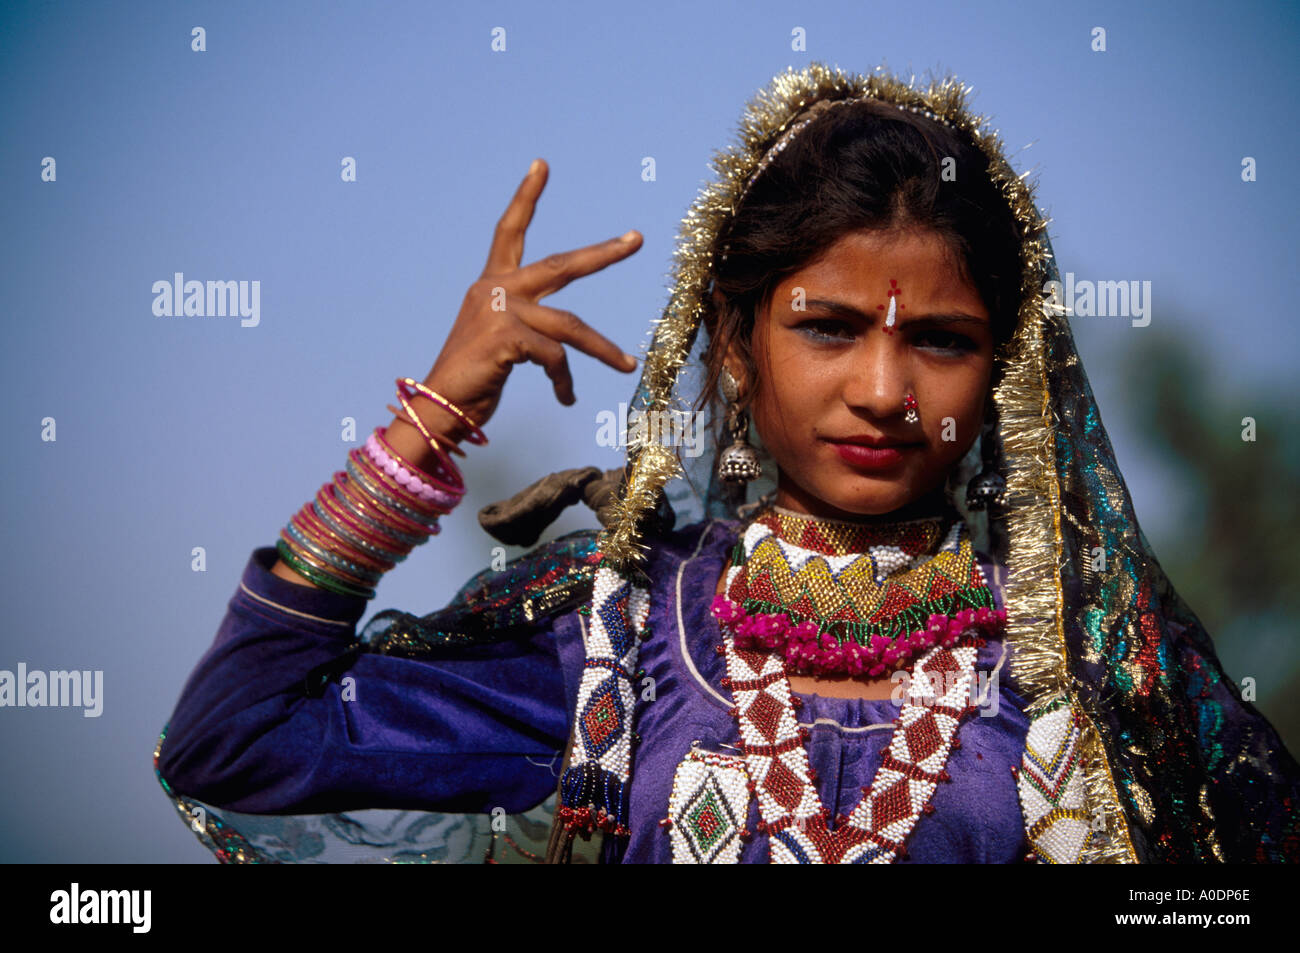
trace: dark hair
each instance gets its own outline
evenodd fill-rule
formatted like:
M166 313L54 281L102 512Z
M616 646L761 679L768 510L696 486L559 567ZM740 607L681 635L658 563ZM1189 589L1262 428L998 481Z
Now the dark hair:
M714 290L720 292L724 303L719 310L710 299L705 302L704 321L709 333L705 380L697 410L714 394L728 346L735 339L751 381L757 380L751 344L755 318L782 280L802 268L844 235L858 230L919 229L936 231L946 239L963 277L975 287L989 311L996 348L1009 339L1017 324L1021 283L1020 231L1006 198L990 178L987 157L969 137L942 123L884 102L868 100L834 107L802 128L757 178L727 226L719 232L713 252ZM743 408L753 402L754 387L741 397ZM944 175L947 157L956 175Z

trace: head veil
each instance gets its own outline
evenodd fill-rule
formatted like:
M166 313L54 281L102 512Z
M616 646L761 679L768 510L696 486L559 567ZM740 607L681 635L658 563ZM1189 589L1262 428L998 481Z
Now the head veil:
M984 154L1020 229L1022 276L1018 328L999 354L993 397L998 424L991 453L1007 483L1005 502L988 524L965 510L952 480L948 486L975 539L1008 567L1005 596L1015 678L1026 694L1043 798L1020 783L1022 803L1039 805L1025 824L1041 860L1061 859L1032 838L1056 823L1070 826L1068 859L1083 862L1256 862L1300 859L1296 804L1300 770L1272 728L1223 671L1204 626L1174 590L1142 533L1072 338L1066 306L1045 290L1059 273L1031 185L1006 160L999 137L965 104L969 89L950 77L920 86L877 71L854 76L816 62L777 76L746 105L736 144L714 155L715 181L703 190L682 221L669 302L655 325L628 418L662 419L688 414L702 389L704 336L698 333L708 311L713 247L764 154L806 110L821 100L868 97L938 118L968 136ZM571 579L586 575L590 628L610 661L635 666L636 636L646 619L648 582L641 568L651 535L704 518L734 519L745 513L715 476L721 428L715 414L702 447L665 446L650 427L628 432L626 466L604 475L594 466L559 472L479 514L484 527L505 542L530 545L561 508L582 498L597 511L604 530L569 535L549 547L547 559L567 556ZM227 812L175 793L158 777L184 820L223 861L308 860L469 861L493 856L498 838L487 817L405 811L268 817ZM601 752L585 750L582 730L574 730L563 760L556 799L510 821L519 838L500 857L579 861L592 855L575 834L624 827L630 738ZM492 576L486 571L472 579L448 608L419 619L390 609L373 618L354 650L394 653L465 639L466 628L447 632L453 613ZM577 724L601 691L599 668L579 689ZM1046 789L1069 773L1074 794L1068 804ZM957 472L968 479L981 455L982 436ZM624 684L625 733L631 736L635 698ZM769 490L775 467L768 465L750 493Z
M1088 832L1076 858L1083 862L1239 862L1298 859L1294 796L1300 772L1274 731L1225 674L1203 625L1174 590L1141 531L1073 340L1065 305L1047 290L1060 276L1031 185L1008 164L998 135L966 108L968 89L949 77L920 88L878 70L862 77L816 63L779 75L748 104L741 121L738 144L714 155L715 182L704 189L682 222L670 300L655 327L631 410L650 418L687 411L702 374L700 328L708 309L714 241L736 209L745 184L782 133L820 100L868 97L936 117L966 134L981 149L1021 231L1022 281L1018 328L1000 355L993 396L998 422L994 456L1007 483L1006 500L984 540L997 541L1009 573L1005 593L1016 680L1026 689L1030 718L1069 708L1076 727L1083 805L1073 810ZM637 626L636 584L646 534L668 499L688 518L738 517L714 473L722 442L714 438L707 453L684 460L661 442L630 436L626 467L597 545L614 589L625 594L629 626ZM569 768L571 804L617 811L616 799L590 798L599 786L589 763ZM680 476L706 492L673 494L668 484Z

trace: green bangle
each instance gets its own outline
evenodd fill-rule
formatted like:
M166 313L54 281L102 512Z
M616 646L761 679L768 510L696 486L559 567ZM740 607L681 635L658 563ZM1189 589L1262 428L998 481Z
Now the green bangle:
M360 589L329 576L321 570L308 564L294 553L282 537L277 539L276 548L286 564L315 584L330 591L344 595L372 599L376 594L375 589Z

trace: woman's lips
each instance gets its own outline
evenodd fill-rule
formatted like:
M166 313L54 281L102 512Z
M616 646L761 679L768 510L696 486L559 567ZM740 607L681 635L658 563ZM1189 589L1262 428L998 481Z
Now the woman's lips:
M899 444L877 447L829 441L841 458L851 465L866 469L886 469L899 463L907 452L916 448L916 444Z

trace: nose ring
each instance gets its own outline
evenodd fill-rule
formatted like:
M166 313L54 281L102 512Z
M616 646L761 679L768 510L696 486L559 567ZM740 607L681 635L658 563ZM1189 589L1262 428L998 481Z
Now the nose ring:
M904 399L903 405L906 410L905 421L909 423L915 423L919 420L917 412L918 404L913 394L909 392Z

